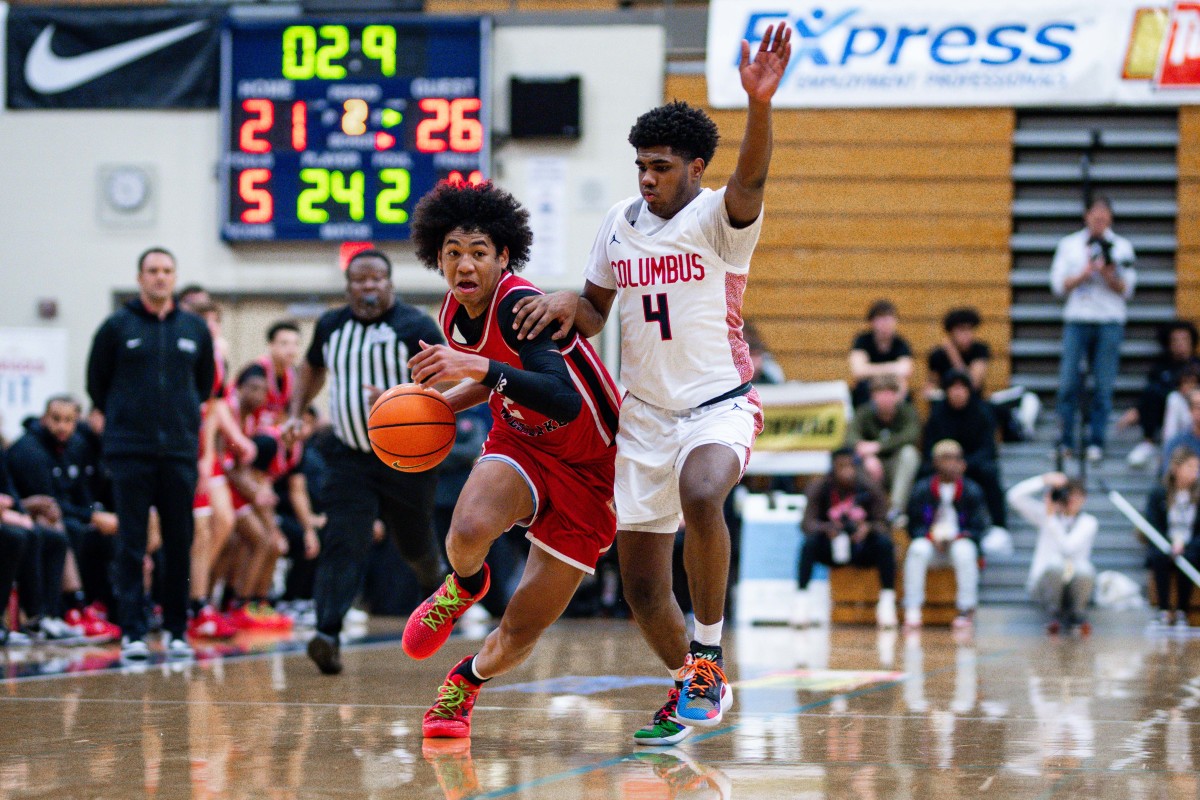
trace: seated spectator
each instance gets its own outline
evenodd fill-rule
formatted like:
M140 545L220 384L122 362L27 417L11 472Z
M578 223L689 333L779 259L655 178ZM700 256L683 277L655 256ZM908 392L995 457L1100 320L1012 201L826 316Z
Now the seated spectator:
M29 535L27 530L22 526L10 524L9 509L4 509L0 514L0 595L3 599L7 610L7 600L11 592L28 545ZM23 632L9 630L7 623L8 613L0 613L0 648L30 644L30 638Z
M969 375L957 370L951 370L943 378L944 400L933 405L923 433L925 473L932 471L932 448L935 443L948 439L955 441L961 446L966 460L966 475L980 486L985 494L989 514L995 525L1007 529L1007 516L996 443L996 424L990 406L972 391Z
M89 444L78 430L80 406L74 399L61 395L49 398L41 420L31 421L24 436L8 451L7 458L15 489L26 506L37 497L51 497L61 512L61 526L69 538L68 570L71 585L63 587L62 601L54 610L65 609L64 617L71 626L79 628L90 638L116 638L120 629L105 620L106 610L113 602L108 570L115 552L115 536L118 527L117 516L92 499L89 483Z
M979 544L990 523L982 490L975 482L965 476L966 464L962 446L955 440L945 439L937 442L931 449L934 474L916 484L908 509L908 527L911 543L907 551L904 573L905 587L905 627L918 628L922 625L921 611L925 598L925 578L929 567L953 566L957 583L956 605L958 613L953 623L955 628L970 628L977 604L979 573Z
M972 390L982 397L987 397L985 386L990 360L990 347L975 336L982 320L974 308L960 308L949 311L943 319L943 328L946 335L942 343L930 352L927 363L928 369L925 397L931 401L943 400L941 381L948 372L956 370L966 373L970 379ZM1019 387L1012 387L997 392L989 398L1001 432L1006 441L1020 441L1032 437L1041 403L1036 395Z
M1200 499L1200 456L1184 447L1170 451L1166 476L1160 485L1154 488L1147 499L1146 518L1171 544L1171 553L1165 553L1152 543L1148 545L1147 562L1154 576L1159 612L1159 624L1187 627L1187 610L1190 606L1193 585L1191 581L1174 563L1175 556L1181 556L1194 566L1200 567L1200 538L1197 534L1197 526L1200 522L1197 510ZM1172 581L1176 589L1176 599L1173 607L1171 601Z
M858 474L853 450L844 448L833 452L831 470L812 484L806 492L808 500L801 526L804 537L799 563L799 597L793 615L793 624L806 625L812 621L807 591L814 565L819 563L831 566L847 564L878 569L882 591L876 609L877 622L882 627L894 627L897 623L895 596L895 559L894 548L886 518L886 501L880 486Z
M280 528L287 540L290 564L281 601L292 606L299 616L310 617L315 624L315 612L312 605L317 558L320 551L319 531L323 529L326 521L321 511L320 494L328 467L322 455L315 448L304 446L297 468L275 481L275 492L279 500L276 511ZM302 413L301 440L307 442L321 422L316 407L311 406Z
M1008 501L1021 516L1038 529L1038 537L1026 586L1035 601L1051 615L1046 631L1054 636L1063 628L1077 628L1084 637L1091 632L1085 616L1095 583L1096 571L1091 561L1091 553L1098 528L1097 518L1081 511L1087 495L1083 482L1058 472L1052 472L1024 480L1008 490Z
M16 579L20 605L26 616L25 633L48 639L67 639L79 637L83 632L66 624L61 618L60 602L68 543L67 535L61 528L61 511L52 498L42 495L31 497L27 503L22 502L8 467L7 453L0 451L0 525L20 531L18 536L26 540ZM4 599L7 609L7 594Z
M860 460L866 473L880 485L890 487L890 501L889 519L894 520L903 513L921 463L919 448L921 425L915 406L902 402L899 382L893 375L882 375L871 378L871 401L858 407L848 427L845 445L853 450Z
M856 407L870 400L869 379L877 375L892 375L900 382L902 398L908 398L908 381L913 367L912 350L908 342L898 334L898 310L890 300L878 300L870 308L866 317L871 329L862 333L854 339L849 356L849 366L854 385L852 393L852 402Z
M782 368L768 349L756 326L751 321L747 320L743 322L743 334L749 350L753 371L752 382L759 385L766 384L780 384L786 382L786 377Z
M1191 425L1171 439L1165 446L1164 451L1168 453L1174 453L1178 448L1182 447L1200 456L1200 390L1192 392L1188 397L1188 406L1191 418ZM1162 475L1166 475L1171 459L1164 459L1162 467Z
M1200 364L1186 365L1180 374L1178 387L1168 395L1162 431L1162 440L1165 445L1192 427L1192 420L1189 399L1193 393L1200 389Z
M1125 412L1117 422L1118 429L1140 424L1144 439L1132 449L1128 457L1128 463L1135 468L1145 467L1156 455L1156 443L1163 428L1168 396L1178 388L1183 370L1188 367L1200 367L1200 359L1195 355L1200 333L1191 322L1175 321L1158 330L1158 341L1162 351L1151 366L1136 407Z

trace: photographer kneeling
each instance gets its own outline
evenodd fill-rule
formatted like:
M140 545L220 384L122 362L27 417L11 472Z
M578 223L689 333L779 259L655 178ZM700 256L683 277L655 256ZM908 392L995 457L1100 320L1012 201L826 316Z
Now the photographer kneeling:
M1087 496L1085 485L1058 472L1051 472L1022 481L1010 489L1007 496L1010 505L1039 531L1027 587L1034 599L1048 611L1052 618L1046 627L1049 634L1057 634L1062 627L1077 627L1082 635L1088 635L1091 628L1084 615L1094 588L1096 572L1090 558L1098 527L1096 517L1081 511Z
M801 528L805 536L799 562L799 580L800 594L792 616L792 625L801 626L812 623L812 607L807 591L815 563L831 566L851 565L878 569L882 589L876 611L877 622L882 627L895 627L897 623L895 599L895 553L886 518L888 501L879 485L859 474L853 449L843 448L833 452L830 473L816 480L807 490L807 504Z

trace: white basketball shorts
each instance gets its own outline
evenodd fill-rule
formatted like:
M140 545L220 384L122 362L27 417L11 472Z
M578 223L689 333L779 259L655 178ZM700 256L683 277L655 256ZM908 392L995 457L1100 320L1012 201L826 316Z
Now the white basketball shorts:
M622 402L618 432L614 495L618 519L618 529L672 534L677 531L681 512L679 477L687 457L698 447L708 444L721 444L733 450L744 471L754 439L763 425L756 392L685 411L671 411L646 403L627 393Z

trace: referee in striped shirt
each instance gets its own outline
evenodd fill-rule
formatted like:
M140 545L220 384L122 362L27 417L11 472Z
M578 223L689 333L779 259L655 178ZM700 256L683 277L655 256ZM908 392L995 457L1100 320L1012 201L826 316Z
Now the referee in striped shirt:
M435 591L444 572L432 525L437 472L403 473L391 469L374 455L367 434L367 420L372 404L384 389L410 380L407 365L410 355L420 350L419 342L445 343L436 322L417 308L397 301L391 279L392 265L385 253L368 249L353 256L346 268L348 305L326 312L318 321L305 361L301 364L284 431L291 441L299 434L301 413L329 380L331 417L336 441L327 456L329 473L321 495L327 513L314 590L318 630L308 646L308 654L325 675L341 672L339 638L343 618L360 589L375 520L380 518L418 578L422 597Z

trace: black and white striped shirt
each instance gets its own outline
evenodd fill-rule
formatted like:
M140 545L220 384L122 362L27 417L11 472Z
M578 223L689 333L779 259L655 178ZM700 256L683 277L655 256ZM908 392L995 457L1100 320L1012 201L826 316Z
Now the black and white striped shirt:
M444 339L435 321L422 311L412 306L397 302L388 312L374 322L366 323L354 317L349 306L328 311L319 319L306 358L311 367L328 369L331 420L336 437L350 448L371 453L367 430L367 420L370 409L366 385L375 386L382 390L409 381L408 359L419 350L420 339L429 344L444 343Z

